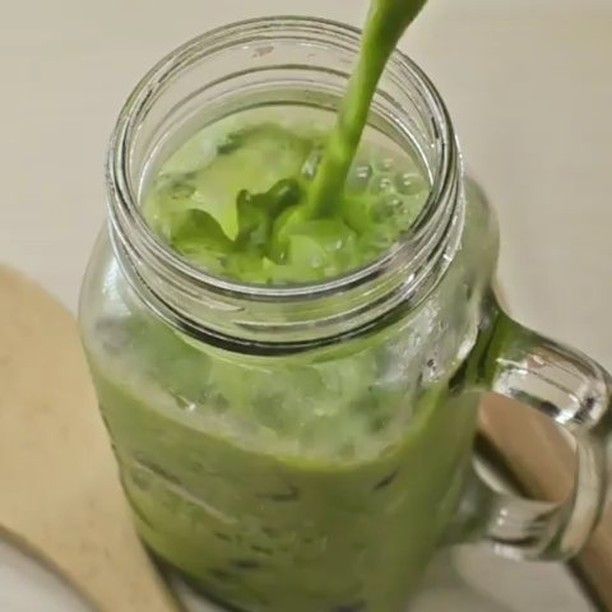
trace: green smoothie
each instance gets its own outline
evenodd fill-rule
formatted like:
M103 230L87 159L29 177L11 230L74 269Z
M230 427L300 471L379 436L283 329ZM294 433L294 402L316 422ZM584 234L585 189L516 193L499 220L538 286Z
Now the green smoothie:
M426 199L425 184L414 163L400 162L400 174L386 172L371 184L366 176L360 189L347 189L350 177L358 181L360 172L384 163L392 171L395 160L371 149L365 165L351 172L367 121L369 109L384 68L400 37L424 5L425 0L372 0L357 65L351 78L334 127L328 135L286 128L275 122L248 125L223 135L224 141L215 143L213 136L205 132L186 145L161 171L145 206L145 213L154 229L179 252L213 272L251 283L298 283L336 276L371 262L388 250L410 226ZM207 143L206 152L212 159L205 160L198 144ZM189 167L189 173L174 172L182 163Z
M430 324L436 314L423 309L413 315L414 330L399 327L324 352L285 357L251 357L199 344L151 317L127 312L97 321L96 348L87 348L103 415L111 433L125 489L136 516L138 530L149 548L212 598L245 612L400 612L455 511L469 465L476 418L476 397L452 397L448 383L457 367L461 335L451 336ZM379 76L402 34L425 0L374 0L364 34L361 55L333 127L305 108L272 107L247 110L207 125L180 146L159 166L143 192L142 210L152 230L181 256L215 276L255 285L289 285L324 281L368 265L398 245L424 207L432 183L418 155L412 155L365 126ZM443 373L435 372L437 358L450 365ZM445 339L454 341L446 358L441 353Z
M395 245L416 219L429 194L429 179L415 159L372 131L353 155L346 182L333 207L324 214L310 216L309 196L323 167L326 135L316 124L328 118L306 108L276 106L271 108L247 110L215 123L196 134L162 165L147 192L143 209L152 228L179 253L215 275L249 283L291 284L324 280L371 263Z
M476 397L450 397L446 377L433 384L419 386L422 374L395 376L396 362L404 346L389 339L364 341L342 356L337 351L322 358L242 358L220 351L199 349L166 328L132 317L100 322L98 332L106 354L89 354L103 416L112 436L124 486L143 540L158 557L178 570L198 589L233 609L260 612L401 612L454 514L471 461L472 441L476 425Z

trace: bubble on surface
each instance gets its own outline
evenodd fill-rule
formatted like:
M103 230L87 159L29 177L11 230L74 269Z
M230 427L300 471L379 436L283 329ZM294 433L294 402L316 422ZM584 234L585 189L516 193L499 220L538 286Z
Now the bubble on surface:
M374 177L371 183L370 188L371 193L376 194L387 194L395 191L393 179L390 175L379 175Z
M418 172L404 172L396 175L395 180L395 187L398 193L409 196L418 194L422 192L426 189L427 185L423 177Z
M183 182L179 180L174 182L169 188L168 193L169 197L175 200L181 200L190 198L195 192L195 187L187 182Z
M356 193L360 193L367 190L373 175L373 169L371 165L366 163L362 163L353 167L347 181L347 187L349 191Z
M375 159L375 164L376 170L380 171L385 173L390 172L395 168L397 162L396 159L390 156L383 156Z
M391 195L381 199L373 212L373 217L374 221L382 223L387 222L403 214L404 212L405 205L402 199L395 195Z
M321 147L317 147L310 153L303 165L302 170L302 174L306 179L311 180L314 178L321 162L323 155L323 150Z

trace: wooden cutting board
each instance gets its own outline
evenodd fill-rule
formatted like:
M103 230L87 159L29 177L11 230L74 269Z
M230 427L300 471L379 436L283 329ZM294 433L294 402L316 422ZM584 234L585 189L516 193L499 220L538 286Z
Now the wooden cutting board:
M121 492L114 461L98 411L74 319L68 311L37 286L15 273L0 267L0 529L55 569L101 612L168 612L178 609L136 536Z

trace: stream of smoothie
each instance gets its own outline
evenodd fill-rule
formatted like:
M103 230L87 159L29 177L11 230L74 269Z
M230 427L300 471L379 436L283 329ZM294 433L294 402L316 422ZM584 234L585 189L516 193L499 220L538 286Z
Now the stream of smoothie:
M411 225L424 204L428 185L415 160L364 142L365 156L360 165L354 165L376 88L387 62L402 34L418 13L426 0L373 0L365 27L360 54L331 134L301 125L299 113L293 123L279 123L280 110L266 122L248 114L199 133L161 168L143 209L152 227L181 254L214 273L250 283L297 283L337 276L371 262L388 250ZM217 143L210 158L210 143ZM238 126L233 132L227 125Z
M330 359L249 358L196 344L152 318L129 314L99 321L97 331L105 349L89 356L105 421L112 434L125 490L136 515L138 531L150 549L210 597L245 612L400 612L455 509L461 481L458 467L469 462L475 410L446 410L447 384L434 385L412 397L406 389L420 388L421 372L405 372L402 378L386 376L398 358L391 345L371 340ZM401 36L426 0L372 0L359 57L331 131L324 111L294 105L247 109L210 124L181 144L159 167L143 194L142 210L151 228L177 253L213 275L245 283L275 285L321 282L370 264L399 242L423 209L431 186L421 161L367 125L369 112L382 71Z

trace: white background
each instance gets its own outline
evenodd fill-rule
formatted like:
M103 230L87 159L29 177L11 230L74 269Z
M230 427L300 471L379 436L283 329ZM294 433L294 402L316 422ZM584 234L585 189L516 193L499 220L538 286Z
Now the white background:
M609 322L612 203L612 0L432 0L402 46L428 71L450 107L470 170L481 181L498 210L502 228L501 279L516 317L539 329L583 348L612 368L612 326ZM228 21L251 16L278 13L315 14L359 24L365 10L365 0L175 0L168 2L109 0L103 2L24 0L4 4L0 21L0 107L2 146L0 150L0 260L14 264L45 284L69 306L75 307L80 279L91 244L104 216L103 161L107 139L120 105L134 83L154 61L187 38Z
M447 101L463 146L467 165L484 187L498 211L502 230L500 279L515 317L560 339L578 345L612 369L612 267L612 0L432 0L402 46L426 69ZM77 0L3 0L0 21L0 261L14 265L42 283L72 309L76 307L79 284L92 242L104 218L103 164L107 139L120 106L137 79L161 56L190 37L228 21L259 15L285 13L318 15L359 24L365 12L365 0L171 0L107 0L100 2ZM539 595L552 587L543 578ZM567 612L576 612L576 605L568 603ZM0 605L3 590L0 571Z

